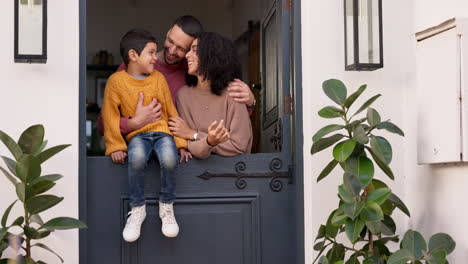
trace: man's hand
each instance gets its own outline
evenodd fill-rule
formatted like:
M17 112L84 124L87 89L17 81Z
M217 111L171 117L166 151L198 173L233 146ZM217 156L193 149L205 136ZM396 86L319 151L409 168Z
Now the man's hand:
M117 151L112 153L111 154L111 158L114 163L119 164L124 164L125 162L126 156L127 158L127 153L124 151Z
M235 80L229 83L227 89L229 94L236 102L243 103L249 106L253 105L254 101L254 96L249 86L242 81L238 79L235 79Z
M176 136L179 137L190 140L194 139L193 138L193 136L196 132L188 126L184 120L179 117L170 117L168 123L170 131Z
M208 127L208 131L207 142L209 145L213 147L228 140L230 136L227 130L224 125L224 120L221 120L218 125L216 120Z
M144 96L142 92L140 92L138 102L135 111L135 116L128 121L128 125L131 131L137 130L146 125L157 121L161 119L162 112L161 109L161 104L154 97L151 103L146 106L143 105L143 100Z
M179 148L180 157L181 155L180 162L181 163L185 160L187 164L189 160L192 159L192 155L188 150L181 148L180 150Z

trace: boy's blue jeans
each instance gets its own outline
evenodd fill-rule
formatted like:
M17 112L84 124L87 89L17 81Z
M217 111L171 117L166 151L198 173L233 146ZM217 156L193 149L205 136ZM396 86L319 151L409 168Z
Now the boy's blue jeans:
M144 193L144 180L146 168L153 153L155 154L159 162L161 170L161 177L160 201L167 203L172 203L175 199L175 176L174 172L177 165L178 154L176 145L172 136L168 134L160 132L151 132L135 135L130 141L128 145L128 175L129 183L130 207L142 206L145 202Z

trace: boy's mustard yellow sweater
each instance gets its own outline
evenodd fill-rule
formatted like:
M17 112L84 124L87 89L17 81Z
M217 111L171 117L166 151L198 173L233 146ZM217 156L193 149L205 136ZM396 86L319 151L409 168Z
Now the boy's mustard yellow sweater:
M150 75L143 79L137 79L131 76L125 71L121 71L111 75L106 84L104 95L104 101L102 111L102 116L104 124L104 132L106 147L106 156L116 151L127 151L127 145L120 131L120 116L127 116L134 117L135 109L138 102L139 93L143 91L144 97L143 105L148 105L154 97L162 105L162 115L159 121L149 124L139 129L128 134L126 137L128 143L131 138L140 133L155 132L162 132L172 135L168 126L168 118L179 115L173 103L171 95L166 81L163 75L159 72L155 71ZM175 142L178 148L187 148L187 140L174 136Z

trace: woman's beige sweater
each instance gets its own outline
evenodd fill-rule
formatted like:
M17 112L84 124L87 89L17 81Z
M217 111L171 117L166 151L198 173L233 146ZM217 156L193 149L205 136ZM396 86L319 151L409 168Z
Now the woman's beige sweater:
M206 158L212 153L224 156L233 156L246 153L250 153L252 144L252 128L248 112L244 104L237 103L229 96L226 90L219 96L212 93L208 90L192 87L184 86L179 91L177 95L177 107L180 117L185 120L190 128L198 131L198 137L196 141L188 141L188 149L195 157L202 158ZM222 119L230 135L229 140L214 147L209 146L206 139L209 125L215 120L219 123Z

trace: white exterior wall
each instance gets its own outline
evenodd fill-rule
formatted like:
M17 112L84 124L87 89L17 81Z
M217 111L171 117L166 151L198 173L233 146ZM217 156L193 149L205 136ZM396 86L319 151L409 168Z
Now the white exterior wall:
M414 33L457 16L468 17L468 1L448 1L424 0L408 1L398 0L396 1L383 1L384 68L373 72L344 72L343 1L302 1L303 92L305 101L303 105L304 117L304 154L305 233L306 263L311 263L317 254L312 248L318 227L325 222L330 212L336 207L338 200L336 196L338 184L341 180L339 167L324 180L317 184L315 179L326 164L332 159L330 150L310 156L311 138L314 133L329 122L316 114L324 105L334 105L324 94L321 87L322 81L331 78L343 79L348 88L354 91L361 84L368 83L368 89L361 97L365 99L380 92L383 96L372 105L379 111L383 119L389 118L403 129L406 135L404 138L381 132L392 144L394 157L391 166L397 180L389 186L407 204L413 216L409 218L397 211L395 212L399 235L409 228L420 231L427 240L430 235L439 232L449 233L457 242L456 250L449 258L450 263L468 263L468 236L468 228L465 224L468 220L468 213L462 207L467 195L465 190L468 185L468 164L426 165L417 165L417 90L415 50L416 44ZM377 178L391 183L377 167ZM356 108L361 104L356 102Z
M342 179L342 172L338 166L326 179L316 184L316 179L320 172L332 158L331 149L311 156L310 151L312 135L323 126L330 124L330 120L320 118L317 113L323 106L335 104L322 92L322 82L327 79L334 78L342 80L347 86L349 94L353 92L362 84L367 84L368 88L353 105L354 112L366 100L376 94L383 94L372 106L381 114L383 120L390 119L408 134L412 133L406 129L407 118L411 118L405 110L406 100L406 92L414 88L415 76L412 30L412 9L411 2L400 0L384 2L383 15L384 41L384 68L370 72L344 72L344 42L343 1L302 1L302 22L303 86L304 100L303 109L306 120L304 120L304 153L305 235L306 263L312 263L317 253L312 249L317 231L320 225L325 223L330 213L338 206L337 188ZM407 150L405 146L408 136L403 138L393 134L377 131L376 133L382 135L388 139L392 145L394 154L391 166L397 180L393 182L376 166L376 177L386 182L389 186L403 201L407 201L405 197L404 181L408 174L404 171L404 162ZM399 232L407 227L406 217L398 210L394 212L394 217Z
M78 104L79 86L78 82L79 32L78 0L69 0L65 1L48 1L48 57L47 64L23 64L14 63L14 1L4 1L0 10L0 23L2 27L2 40L0 44L0 75L2 82L0 89L0 110L2 114L0 128L17 140L23 130L31 125L39 123L44 124L46 131L46 138L51 146L68 143L73 145L43 164L43 174L58 173L64 175L53 190L55 195L65 197L64 201L47 211L41 214L45 221L58 216L66 216L78 218ZM66 263L78 263L78 231L56 231L43 241L63 257ZM2 214L8 205L17 198L13 186L2 174L0 178L0 210ZM41 249L33 249L33 257L37 260L42 260L48 263L59 263L58 259L50 253ZM10 216L10 223L22 212L18 203ZM0 143L0 155L11 156L6 148Z
M406 131L411 132L409 136L405 147L408 151L406 158L405 171L409 176L406 182L406 201L413 214L409 222L409 228L421 230L426 236L439 232L449 233L457 243L453 256L449 259L450 263L468 263L468 228L465 223L468 222L468 213L464 206L467 197L468 179L468 164L456 164L428 165L420 166L416 165L417 147L416 143L417 129L415 119L407 122ZM453 17L468 17L468 2L460 0L437 1L433 0L416 0L414 12L415 32L437 25ZM416 87L407 92L408 103L407 112L414 112L416 107L409 107L409 104L417 104L417 91ZM444 133L443 127L439 133Z

